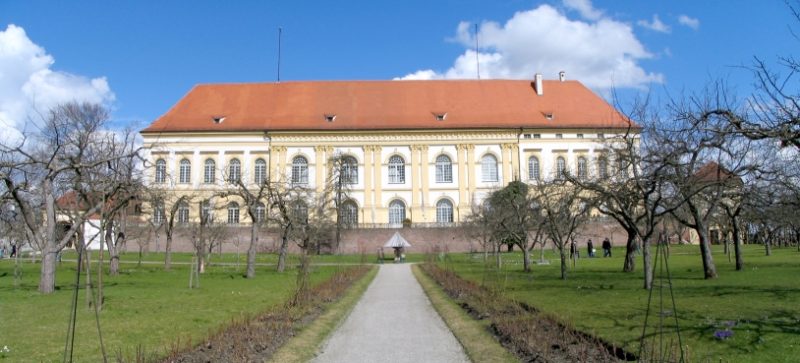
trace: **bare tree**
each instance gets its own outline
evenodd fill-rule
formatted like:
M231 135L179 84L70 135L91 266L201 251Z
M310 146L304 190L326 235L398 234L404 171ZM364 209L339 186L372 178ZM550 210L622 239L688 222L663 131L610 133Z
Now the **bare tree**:
M306 300L309 287L309 276L311 260L310 255L313 251L318 250L318 246L324 243L329 243L335 236L337 223L333 220L331 211L334 201L329 192L335 192L334 188L325 192L316 194L306 191L293 194L293 198L288 202L291 209L290 217L293 221L289 236L290 240L294 241L301 251L300 258L300 269L297 280L297 290L291 304L298 304Z
M548 238L552 240L555 246L559 250L561 263L561 278L567 280L567 260L566 249L569 243L573 242L577 231L586 221L589 215L590 205L584 195L584 191L580 188L568 183L556 181L549 183L541 183L536 185L533 190L535 200L544 217L544 228Z
M237 196L243 203L251 223L250 226L250 240L247 252L246 278L255 278L255 267L259 230L266 222L267 210L265 202L267 201L273 182L263 172L253 173L252 178L242 174L239 168L228 167L227 172L223 172L224 178L228 185L227 189L218 194L222 197Z
M492 211L491 228L497 234L496 238L507 244L517 245L523 251L523 268L524 272L530 272L530 254L532 249L544 239L544 227L546 220L538 200L533 198L526 183L518 181L513 181L505 187L492 193L488 199Z
M343 229L351 227L345 217L346 211L345 206L349 199L352 185L358 182L357 174L358 166L357 162L353 157L337 153L328 160L329 172L329 176L326 182L324 194L328 194L328 197L332 199L333 207L336 216L335 221L335 237L332 249L334 251L338 251L341 239L341 233Z
M96 214L104 207L103 202L89 204L73 215L70 226L61 237L56 234L59 214L56 200L69 190L90 190L94 187L85 177L98 168L107 167L111 163L139 152L137 148L123 148L108 150L109 146L118 144L104 128L108 119L108 113L101 105L68 103L53 108L43 119L43 125L34 138L25 138L13 144L0 145L0 150L3 155L0 177L22 218L26 236L42 252L42 263L39 290L43 293L53 293L55 286L55 270L56 256L75 235L89 216ZM107 195L105 199L113 201L119 186L110 186L94 193Z

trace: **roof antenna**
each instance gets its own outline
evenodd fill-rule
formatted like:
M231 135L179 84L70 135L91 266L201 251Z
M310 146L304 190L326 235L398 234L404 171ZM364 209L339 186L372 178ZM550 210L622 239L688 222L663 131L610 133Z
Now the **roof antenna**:
M477 79L480 80L480 70L479 55L479 51L478 30L478 24L476 23L474 24L475 34L475 41L476 47L475 45L476 63L476 67Z
M278 52L277 73L277 81L279 84L280 80L280 76L281 56L281 45L282 27L278 27Z

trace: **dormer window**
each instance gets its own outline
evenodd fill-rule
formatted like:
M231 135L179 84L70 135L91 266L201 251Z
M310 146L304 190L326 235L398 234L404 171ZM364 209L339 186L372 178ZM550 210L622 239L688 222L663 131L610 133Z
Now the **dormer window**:
M551 112L545 112L544 115L547 120L553 120L554 118L554 114Z
M221 124L227 118L224 116L216 116L212 117L213 124Z
M447 113L445 112L435 112L434 114L435 120L439 121L443 121L446 119Z
M327 122L334 122L336 118L336 115L334 114L325 114L324 117Z

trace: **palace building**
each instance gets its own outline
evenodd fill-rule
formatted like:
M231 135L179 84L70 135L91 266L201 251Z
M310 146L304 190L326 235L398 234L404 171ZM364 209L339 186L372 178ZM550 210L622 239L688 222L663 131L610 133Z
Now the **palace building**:
M336 81L308 81L269 83L209 84L195 86L166 113L141 132L154 168L149 169L149 183L159 184L176 193L198 193L210 196L225 187L224 175L238 176L254 183L270 178L322 191L329 158L334 155L345 156L350 200L344 205L347 222L365 226L398 227L409 221L416 226L441 226L461 222L486 195L513 180L551 179L566 171L580 175L606 173L607 163L603 156L603 139L637 127L600 97L577 81L565 81L563 71L556 80L543 80L540 74L529 80ZM238 201L215 199L218 219L234 224L249 222ZM179 214L178 218L196 220L201 213L199 205Z

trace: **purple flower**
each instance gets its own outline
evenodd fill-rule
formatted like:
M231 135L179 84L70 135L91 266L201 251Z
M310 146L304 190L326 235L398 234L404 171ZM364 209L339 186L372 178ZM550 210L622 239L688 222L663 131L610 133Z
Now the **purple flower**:
M733 336L733 331L729 330L718 330L714 332L714 337L719 340L724 340L729 338Z

